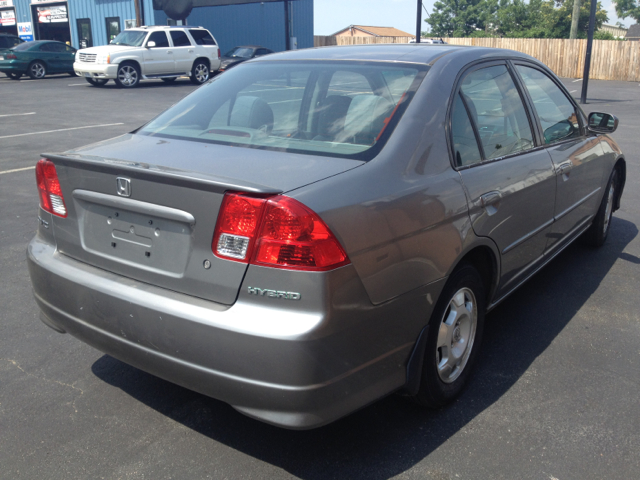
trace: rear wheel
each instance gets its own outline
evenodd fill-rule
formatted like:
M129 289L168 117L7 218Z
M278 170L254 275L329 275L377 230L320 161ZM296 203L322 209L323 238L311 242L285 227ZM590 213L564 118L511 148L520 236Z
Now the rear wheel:
M617 181L618 177L617 172L614 168L612 173L600 206L591 226L584 234L583 239L585 243L593 247L601 247L605 242L609 232L617 190Z
M203 84L210 78L210 74L209 65L206 61L202 60L196 60L193 66L192 70L192 74L190 78L191 82L197 85Z
M140 72L138 68L135 64L129 63L125 63L120 65L117 71L117 75L115 79L116 84L120 87L125 88L134 88L138 86L140 81Z
M105 85L108 81L108 79L99 79L89 78L85 78L87 82L94 86L99 87L101 87Z
M17 80L23 75L18 73L17 74L13 73L7 73L7 75L10 79L15 80Z
M441 294L429 324L420 387L415 399L419 404L432 408L437 408L453 401L464 389L476 360L483 333L485 302L485 287L478 272L472 265L463 265L452 274Z
M41 79L45 77L46 73L46 67L44 63L40 61L33 61L29 66L27 72L31 79Z

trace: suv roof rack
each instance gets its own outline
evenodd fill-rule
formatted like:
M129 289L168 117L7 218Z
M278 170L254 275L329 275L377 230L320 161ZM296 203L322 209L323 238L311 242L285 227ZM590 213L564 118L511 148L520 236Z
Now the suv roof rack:
M147 26L133 27L136 28L147 29L156 28L160 29L181 28L205 28L201 26L187 25L149 25L151 26Z

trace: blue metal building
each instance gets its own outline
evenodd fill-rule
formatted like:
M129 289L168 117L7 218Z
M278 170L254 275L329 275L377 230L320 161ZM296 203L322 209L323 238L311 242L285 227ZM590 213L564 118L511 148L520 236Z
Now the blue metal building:
M0 0L0 13L5 20L0 31L19 34L25 39L31 31L34 39L52 39L68 42L75 47L105 45L118 33L126 28L135 26L136 13L134 0ZM285 14L284 1L194 8L186 20L187 24L202 26L210 30L218 42L223 53L237 45L258 44L276 51L285 50ZM289 3L290 36L297 41L297 48L313 47L313 0L296 0ZM163 11L153 9L153 0L140 0L141 15L145 25L160 25L175 24ZM15 15L15 22L5 21Z

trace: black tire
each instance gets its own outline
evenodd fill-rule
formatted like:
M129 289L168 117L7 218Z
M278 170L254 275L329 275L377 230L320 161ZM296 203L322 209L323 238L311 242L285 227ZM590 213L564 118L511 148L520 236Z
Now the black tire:
M17 80L21 78L22 74L18 73L17 74L13 73L8 73L6 74L10 79L15 80Z
M31 79L41 79L45 77L47 71L46 66L43 62L37 60L30 63L27 72Z
M176 79L177 81L177 77L170 77L166 78L162 78L162 81L166 83L173 83Z
M140 71L139 67L135 64L130 62L125 62L120 64L118 68L117 73L115 80L116 85L121 88L134 88L138 86L140 82Z
M485 287L477 270L472 265L462 265L456 269L450 277L439 298L429 323L420 385L418 393L414 398L419 404L431 408L437 408L452 402L464 389L475 364L481 344L483 332L485 311Z
M617 193L618 183L618 174L615 168L611 175L597 213L590 227L584 234L582 239L585 244L594 247L601 247L605 242L608 236Z
M75 71L70 71L69 73L68 71L69 76L73 77L77 77L78 76Z
M195 60L192 70L191 74L190 79L193 84L200 85L208 81L211 77L211 73L209 68L209 64L206 60Z
M108 79L101 79L89 78L85 77L85 80L92 85L97 87L101 87L105 85L108 83Z

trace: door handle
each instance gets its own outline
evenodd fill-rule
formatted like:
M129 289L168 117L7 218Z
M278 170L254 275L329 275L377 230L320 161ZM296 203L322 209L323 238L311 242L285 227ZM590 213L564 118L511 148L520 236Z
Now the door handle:
M572 162L569 161L559 165L557 168L557 174L560 175L567 175L571 170L573 166Z
M497 191L492 191L484 194L480 196L480 203L483 208L485 208L494 204L498 202L501 198L501 193Z
M173 54L173 52L171 51L167 51L168 54Z
M496 191L492 191L484 194L480 196L480 205L486 212L488 216L494 215L497 211L499 205L498 204L502 196L500 192Z
M194 50L193 49L189 49L188 52L190 53L194 53Z

